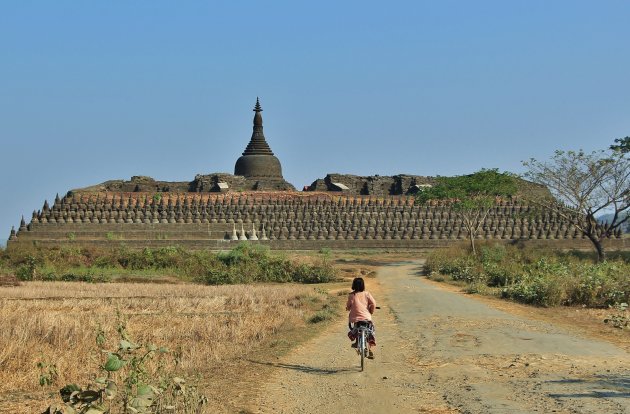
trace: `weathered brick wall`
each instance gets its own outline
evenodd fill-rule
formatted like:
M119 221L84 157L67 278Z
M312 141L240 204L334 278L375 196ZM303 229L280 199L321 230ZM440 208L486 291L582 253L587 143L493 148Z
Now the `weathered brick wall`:
M382 197L393 195L406 195L413 185L429 184L433 184L435 179L428 177L402 174L393 176L381 176L377 175L371 176L361 176L345 174L330 173L325 178L316 180L309 186L308 191L336 191L332 183L340 183L348 187L347 193L353 195L369 195Z
M160 193L192 193L219 192L217 185L220 182L228 184L228 191L235 192L260 190L275 191L294 191L295 189L291 184L281 178L257 179L249 179L245 177L226 173L212 173L203 175L199 174L191 182L177 182L159 181L147 176L134 176L129 181L123 180L112 180L93 186L69 191L68 196L84 194L109 193L149 193L153 194Z
M464 244L468 241L458 240L281 240L251 241L247 243L257 243L267 246L273 250L319 250L323 248L328 248L332 250L365 250L376 249L385 250L426 252L459 244ZM63 245L74 245L108 247L123 244L128 247L138 249L177 246L193 250L228 250L234 248L240 241L206 239L207 240L191 239L151 239L135 240L129 239L101 240L54 240L50 239L30 240L20 239L10 243L9 248L27 245L34 245L46 247L53 247ZM571 249L589 251L593 250L592 244L587 240L545 240L529 239L527 240L495 240L494 243L515 244L526 246L535 246L540 248ZM613 239L605 243L607 250L630 250L630 239Z
M58 198L51 207L46 203L41 211L35 212L29 225L23 221L17 234L9 240L9 246L26 243L55 244L71 243L102 244L124 242L131 245L142 246L179 244L196 248L222 248L229 245L232 240L253 240L257 238L275 248L300 249L337 248L401 248L428 249L456 243L467 238L466 229L458 215L447 206L416 206L410 197L351 197L315 192L287 193L247 193L226 195L178 194L166 194L160 197L139 193L112 195L107 193ZM478 238L488 240L523 241L547 241L559 247L589 245L577 229L553 213L534 210L525 205L504 203L494 207L481 226ZM608 241L625 247L626 238Z

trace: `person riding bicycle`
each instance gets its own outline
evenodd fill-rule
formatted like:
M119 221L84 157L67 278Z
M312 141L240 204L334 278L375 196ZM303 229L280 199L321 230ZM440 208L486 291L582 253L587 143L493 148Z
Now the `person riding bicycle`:
M365 284L363 278L357 277L352 281L352 292L349 294L345 310L349 311L349 326L352 328L348 334L349 339L356 342L351 346L356 348L357 330L357 322L368 322L368 347L369 349L368 358L374 358L373 349L376 345L374 333L375 329L372 320L372 315L376 307L376 303L372 295L367 291L365 291Z

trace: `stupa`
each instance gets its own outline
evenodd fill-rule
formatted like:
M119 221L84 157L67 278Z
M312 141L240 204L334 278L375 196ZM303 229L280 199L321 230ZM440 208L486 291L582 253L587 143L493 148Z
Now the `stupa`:
M255 180L279 180L284 181L282 174L282 169L279 159L275 156L267 142L263 132L263 124L261 112L263 111L258 98L253 110L255 114L253 121L253 132L250 141L241 156L236 162L234 171L234 175L241 176Z

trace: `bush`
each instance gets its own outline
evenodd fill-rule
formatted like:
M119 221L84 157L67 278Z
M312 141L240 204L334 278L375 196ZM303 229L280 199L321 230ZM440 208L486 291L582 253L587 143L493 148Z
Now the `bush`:
M488 286L493 287L501 287L520 282L524 275L524 273L521 265L513 262L508 262L500 264L492 263L483 266L483 270L487 276L486 279Z
M427 274L435 273L439 273L447 275L452 273L452 269L454 268L453 261L462 256L464 250L457 247L452 248L436 250L427 257L424 267Z
M448 276L452 280L466 282L468 292L485 292L483 284L489 287L502 287L501 293L502 297L521 302L538 306L581 305L593 307L604 307L629 302L630 288L630 265L621 255L619 260L596 264L592 262L592 257L575 253L547 252L536 249L526 249L512 246L496 245L488 245L480 247L478 256L473 256L465 249L441 251L431 254L426 263L426 270L436 275Z
M463 281L469 283L477 283L485 280L485 275L483 272L482 266L475 260L473 256L467 256L463 256L453 261L451 266L446 268L448 271L451 278L457 281Z
M26 259L25 262L18 267L16 275L19 280L26 281L34 280L37 275L37 268L39 264L37 260L34 256L29 255Z
M605 307L614 305L618 303L628 302L630 298L630 278L628 278L628 267L624 266L617 262L604 262L596 264L582 264L577 267L576 276L569 292L569 299L570 303L582 304L593 307Z
M109 277L95 275L111 269L122 276L148 270L209 284L227 284L261 282L277 282L324 283L337 279L336 270L329 261L327 252L323 252L318 260L313 264L302 264L296 263L279 254L272 255L267 247L258 244L240 243L232 250L217 254L205 251L187 251L180 247L147 248L140 250L133 250L122 244L114 248L102 249L71 246L47 249L27 248L0 252L1 264L0 270L15 274L21 280L56 280L98 282L109 281Z
M564 303L565 293L558 278L551 276L546 276L537 275L525 279L520 282L507 287L502 290L502 297L512 299L523 303L549 307L553 306L557 306Z
M196 281L207 284L211 285L215 285L230 284L237 283L229 268L225 267L221 268L212 268L207 270L205 274L197 278Z
M496 264L502 263L506 259L507 253L507 248L503 245L495 245L491 246L486 245L480 246L479 253L479 259L484 265L493 263Z

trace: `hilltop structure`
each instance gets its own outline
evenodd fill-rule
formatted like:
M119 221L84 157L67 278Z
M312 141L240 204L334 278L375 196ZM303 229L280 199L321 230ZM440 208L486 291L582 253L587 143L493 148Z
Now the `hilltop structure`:
M242 155L235 163L234 174L218 173L197 176L190 182L158 181L150 177L136 176L129 181L119 180L110 181L94 186L70 191L63 197L57 196L51 207L46 200L42 209L33 213L29 224L22 218L18 231L11 230L8 248L23 245L57 246L63 244L77 244L108 245L122 242L131 247L179 245L194 249L224 249L231 243L246 240L267 244L272 248L304 250L323 248L393 248L426 249L446 246L466 237L466 229L457 213L447 205L416 205L413 194L434 183L434 178L402 174L391 177L332 174L317 180L300 192L283 178L280 161L273 153L263 133L262 108L257 98L251 138ZM535 210L514 200L499 201L487 216L478 237L484 239L553 244L557 247L591 247L577 229L553 213ZM540 188L529 188L528 191L545 191Z

